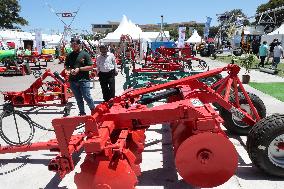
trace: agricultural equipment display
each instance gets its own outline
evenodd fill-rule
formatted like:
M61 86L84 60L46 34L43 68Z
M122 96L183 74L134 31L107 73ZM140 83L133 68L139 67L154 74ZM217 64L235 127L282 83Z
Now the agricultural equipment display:
M136 55L140 52L137 50L137 46L139 46L133 40L131 36L127 34L128 35L121 35L120 40L120 44L116 50L115 55L116 59L116 63L119 65L121 65L122 64L124 59L128 59L132 61L135 61Z
M148 56L145 63L138 63L130 59L125 56L122 56L122 69L126 76L126 81L124 84L124 89L131 88L138 88L156 84L164 83L172 80L176 80L188 76L204 72L207 66L206 62L198 58L192 56L191 53L190 48L157 48L153 58ZM218 75L216 76L204 79L207 84L216 82L220 78L223 76ZM194 61L197 61L198 66L193 66ZM130 68L132 65L132 71L130 74Z
M43 75L36 80L29 88L24 91L16 92L3 92L4 97L4 101L11 103L14 107L35 106L47 106L56 105L56 100L57 100L61 101L57 104L61 105L65 105L67 103L68 99L71 95L65 82L65 79L57 72L52 73L48 68L43 74ZM48 77L50 77L54 79L54 81L43 81ZM54 103L47 103L45 102L50 102L52 101Z
M87 154L84 161L81 165L81 172L75 174L75 182L78 189L102 188L121 189L127 189L134 188L138 181L137 177L142 174L139 165L142 161L142 155L145 145L145 130L151 125L162 123L168 123L171 128L173 147L176 169L185 182L198 187L213 187L223 184L233 176L238 166L238 153L220 126L223 120L210 104L216 103L221 108L227 111L242 126L234 125L240 129L250 127L247 144L249 156L255 165L269 174L280 176L284 176L283 154L284 150L284 115L274 115L261 119L257 106L243 87L237 75L240 69L237 65L229 65L225 67L151 87L125 91L122 95L96 106L94 114L89 116L59 118L52 121L56 136L56 140L45 142L32 143L20 146L0 146L0 154L42 150L49 150L59 152L58 156L50 161L48 169L56 172L62 177L74 170L73 153L84 149ZM210 87L198 80L202 78L212 76L226 71L229 75ZM85 123L84 133L73 135L73 131L80 123ZM147 93L156 93L150 98L141 98ZM167 103L153 103L161 99L167 99ZM243 109L243 105L249 106Z
M17 92L2 92L4 97L5 104L3 106L3 111L0 115L0 135L3 140L7 143L11 145L15 145L26 144L32 140L35 126L41 129L45 129L45 128L34 122L30 118L27 113L16 109L15 108L23 107L64 106L64 117L70 114L71 105L68 101L72 94L69 88L69 83L65 81L65 77L57 72L52 73L48 68L29 88L23 91ZM19 123L16 117L24 120L30 124L31 135L25 137L21 137L19 131L17 133L18 137L17 141L9 139L3 130L4 124L8 122L4 123L3 119L7 119L10 115L15 118L11 120L15 124L17 131L18 131Z
M19 60L14 49L12 50L0 50L0 76L6 76L23 75L30 74L31 72L29 65Z
M21 62L26 62L26 64L28 64L33 63L34 65L35 66L40 67L42 66L47 67L47 63L50 62L52 62L54 59L53 55L49 54L33 54L29 55L19 54L18 56L18 60ZM42 60L46 63L43 65L41 65L41 62Z
M145 58L145 63L147 67L151 66L152 68L156 68L161 69L165 71L170 71L183 70L184 68L191 69L192 67L192 61L198 61L199 65L200 68L205 69L207 66L206 62L192 55L190 47L180 48L168 48L160 47L155 50L155 52L150 52L150 56L148 52L147 51Z

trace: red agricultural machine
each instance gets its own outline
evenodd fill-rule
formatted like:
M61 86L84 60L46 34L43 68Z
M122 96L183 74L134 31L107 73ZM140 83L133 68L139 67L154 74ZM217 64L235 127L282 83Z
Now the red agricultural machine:
M31 69L30 69L29 65L21 61L13 54L8 54L7 57L2 58L1 56L0 59L0 76L14 76L19 75L23 76L31 73Z
M114 98L106 103L102 103L97 106L94 114L89 116L59 118L52 121L57 139L46 142L33 143L21 146L1 146L0 154L42 150L49 150L59 152L58 156L49 162L48 169L56 172L62 177L74 170L73 153L84 149L87 155L81 166L81 172L75 174L75 182L78 189L100 189L104 188L113 189L133 189L138 181L137 177L141 174L139 165L142 161L142 154L145 144L145 131L151 125L161 123L168 123L171 128L173 148L176 168L178 172L186 182L192 185L202 187L213 187L223 184L233 176L238 166L238 155L236 150L221 127L223 121L229 131L238 132L249 132L247 144L248 154L255 165L269 174L280 176L284 176L283 156L284 148L284 115L273 115L265 118L265 108L262 101L257 97L246 92L237 75L240 69L237 65L228 65L228 66L166 83L138 89L125 91L122 95ZM210 87L198 80L203 78L213 76L222 72L227 72L228 76L217 82ZM85 123L85 129L83 134L71 135L80 123ZM222 116L215 111L212 104L216 105ZM167 103L154 103L166 98ZM227 126L232 123L238 129L232 130L233 125ZM222 120L223 115L228 117ZM151 93L151 98L146 97Z
M147 54L145 58L145 63L144 67L148 67L165 70L165 71L169 71L184 70L184 68L192 69L192 65L193 61L198 61L198 65L201 69L205 69L207 66L206 62L192 55L191 50L189 47L181 48L169 48L161 47L159 48L158 48L150 55Z
M29 88L23 91L15 92L3 92L4 99L5 103L3 106L3 111L0 115L0 136L7 144L14 145L21 145L30 143L33 138L34 134L34 127L45 130L52 131L51 129L47 129L44 127L32 121L26 112L14 109L21 107L36 107L59 106L64 106L64 116L68 116L70 113L71 105L68 101L72 94L69 88L69 83L65 82L67 76L64 76L64 69L61 74L57 72L52 73L48 68ZM30 134L23 137L18 131L18 127L20 127L18 121L21 120L25 120L29 125ZM17 140L9 138L5 132L3 128L11 125L14 123L17 130L17 134L18 136ZM12 119L8 119L11 115Z
M49 54L32 54L30 55L18 55L18 60L21 62L25 62L29 64L32 63L36 66L41 67L41 61L42 59L45 63L46 64L42 66L46 67L47 66L47 62L52 62L54 59L53 55Z
M123 63L123 59L128 59L135 62L136 56L139 52L137 49L139 45L140 44L135 43L130 35L126 34L128 35L121 35L120 40L120 44L116 49L115 55L116 57L116 62L119 66L120 65Z
M69 97L72 96L68 88L68 86L66 82L65 84L65 79L57 72L52 73L48 68L43 74L43 75L36 80L29 88L24 91L16 92L3 92L4 97L4 101L8 102L15 107L38 106L42 106L61 105L65 105L67 102ZM43 81L48 77L54 78L53 79L53 81ZM56 105L56 100L60 101ZM51 103L45 103L47 102L53 102Z

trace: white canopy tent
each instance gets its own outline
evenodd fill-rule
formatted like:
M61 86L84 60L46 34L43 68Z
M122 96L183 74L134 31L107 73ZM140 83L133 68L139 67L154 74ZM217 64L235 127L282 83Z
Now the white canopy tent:
M125 15L123 15L123 17L117 29L113 32L107 34L107 35L103 40L102 38L102 42L119 42L120 40L121 35L130 35L134 40L137 39L141 38L142 34L142 32L141 28L136 25L130 20L129 21Z
M157 38L159 39L156 38L159 36L160 32L143 32L141 38L148 40L150 41L148 42L155 41L156 39L158 40L156 41L160 41L160 39L161 37ZM170 39L170 36L169 31L164 31L164 33L167 39Z
M184 42L187 43L201 43L202 42L202 38L201 38L196 30L194 30L192 36L186 41Z
M35 33L25 32L14 30L0 30L0 41L7 42L14 42L16 45L16 47L23 46L23 42L24 40L28 40L35 41ZM48 46L55 46L59 44L62 37L62 35L57 35L53 34L53 35L46 34L42 34L42 41L45 41L45 44Z
M60 35L54 35L56 34L50 35L46 34L42 34L42 41L45 41L45 43L47 47L51 46L55 46L59 45L60 42L62 38L62 34Z
M272 32L267 35L270 35L283 34L284 34L284 22L281 26Z
M262 43L263 41L267 41L269 45L274 39L278 39L281 43L282 41L282 48L284 45L284 22L281 26L272 32L266 35L263 35L261 38Z

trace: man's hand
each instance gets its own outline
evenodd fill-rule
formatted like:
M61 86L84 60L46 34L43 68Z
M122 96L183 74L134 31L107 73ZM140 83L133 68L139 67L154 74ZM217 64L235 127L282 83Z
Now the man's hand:
M71 69L71 75L75 75L81 70L78 68L74 68L76 69Z

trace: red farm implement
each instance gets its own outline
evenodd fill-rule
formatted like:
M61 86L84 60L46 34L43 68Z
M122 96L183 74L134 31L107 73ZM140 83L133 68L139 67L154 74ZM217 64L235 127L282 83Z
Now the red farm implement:
M60 105L64 105L67 103L68 99L71 95L68 88L67 83L66 85L65 80L58 72L52 73L48 68L43 74L41 77L37 78L37 79L29 88L24 91L16 92L3 92L4 98L5 101L11 103L14 107L35 106L49 106L56 105L54 101L59 100L58 104ZM54 78L53 79L53 81L43 81L48 77ZM53 102L51 103L45 103L47 102Z
M200 68L205 69L207 66L206 62L194 56L192 56L191 50L189 47L181 48L169 48L159 47L161 48L157 48L155 52L153 52L151 56L146 55L145 63L142 68L136 71L146 71L150 70L157 69L164 71L171 71L184 70L185 68L189 69L193 69L192 68L193 61L197 61ZM143 67L147 67L147 69L145 68Z
M39 67L43 66L45 67L47 66L47 62L52 62L54 59L53 55L49 54L33 54L31 55L18 55L18 60L22 62L25 62L29 64L35 64L33 65ZM41 61L44 61L45 64L43 65L41 65Z
M84 149L87 155L81 166L81 172L75 174L75 182L78 189L102 188L121 189L133 189L138 181L137 177L141 174L140 165L145 144L145 131L152 125L160 123L170 124L176 169L186 183L200 187L214 187L222 184L229 180L235 173L238 166L238 155L236 150L221 127L223 120L227 124L215 110L211 104L215 104L221 112L226 111L231 119L237 120L242 126L235 125L240 130L249 131L247 146L249 156L255 165L271 175L284 176L284 167L280 156L271 156L270 149L276 149L283 154L283 142L279 138L283 139L284 131L284 115L275 115L265 118L265 109L260 109L258 105L245 90L237 75L240 69L237 65L230 65L226 67L187 77L174 81L149 87L126 91L120 96L113 98L107 103L102 103L97 106L94 114L89 116L59 118L52 121L57 139L46 142L33 143L21 146L1 146L0 154L30 151L44 150L59 151L58 156L49 162L48 169L57 172L61 178L75 169L72 154L80 149ZM227 72L228 76L217 82L210 87L199 81L201 78L213 76L222 72ZM83 134L71 135L80 123L85 123L85 129ZM167 103L154 103L162 99L166 99ZM249 108L242 108L244 104ZM151 98L146 97L151 93ZM229 131L232 127L226 127Z
M32 121L27 112L17 110L14 108L33 107L62 106L64 106L64 116L70 115L71 103L68 103L68 99L72 96L72 94L69 88L69 83L65 82L64 71L60 74L57 72L52 73L48 68L29 88L23 91L15 92L3 92L4 100L6 104L3 105L3 111L0 115L0 135L3 140L7 143L11 145L20 145L29 143L33 138L34 131L34 127L46 130L51 130L44 127ZM29 125L30 135L28 136L21 137L18 131L19 124L20 120L26 121ZM17 130L17 134L18 136L17 140L11 139L5 133L3 129L5 127L10 126L14 123Z

